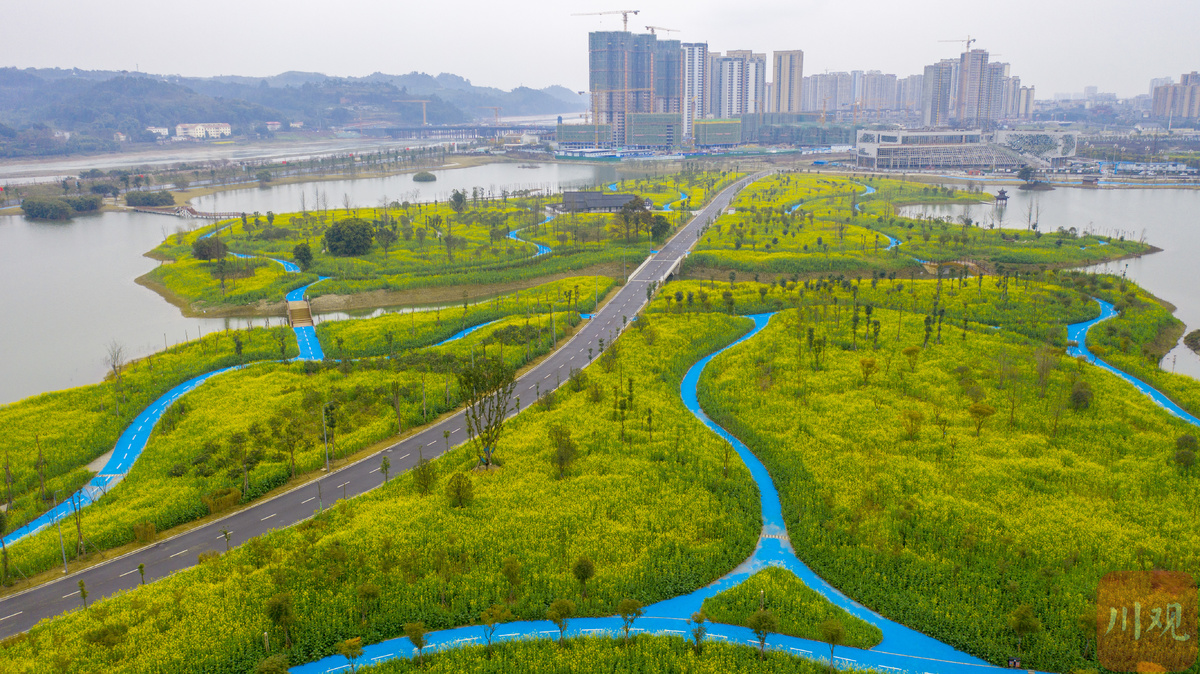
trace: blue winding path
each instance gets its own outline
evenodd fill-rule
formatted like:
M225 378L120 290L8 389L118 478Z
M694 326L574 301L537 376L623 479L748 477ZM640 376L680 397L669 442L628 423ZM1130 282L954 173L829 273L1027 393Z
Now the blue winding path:
M688 195L680 190L678 199L672 202L665 204L663 208L664 211L670 212L674 209L671 208L673 204L684 202L688 199Z
M4 543L9 546L71 515L77 505L83 507L97 501L112 487L124 479L145 448L153 428L171 404L215 375L238 369L244 366L234 366L203 374L174 387L137 416L120 436L109 460L99 473L78 492L67 500L4 537Z
M1087 347L1086 336L1091 327L1118 315L1113 305L1105 301L1096 299L1101 308L1101 314L1096 318L1085 322L1068 325L1068 340L1076 342L1077 346L1069 346L1067 350L1068 354L1075 357L1082 356L1090 363L1110 372L1129 383L1175 416L1193 425L1200 426L1200 419L1184 410L1165 395L1140 379L1112 366L1094 355Z
M480 324L464 329L442 341L435 344L432 346L442 346L448 343L462 338L478 330L498 322L503 319L498 319Z
M958 674L996 668L927 636L886 619L850 599L816 575L796 557L788 539L778 494L766 469L743 443L708 418L698 405L697 390L702 371L717 355L747 340L765 328L773 314L750 315L755 328L736 342L701 360L688 371L681 384L681 395L687 408L708 427L732 444L749 469L760 490L763 528L755 553L729 574L700 590L646 607L644 616L636 621L633 631L686 637L690 626L686 619L701 607L705 599L736 586L767 565L787 568L822 595L851 614L879 627L885 638L873 651L843 647L834 652L838 667L889 669L932 674ZM484 642L483 626L466 626L427 634L428 652ZM502 624L497 630L496 641L557 637L558 631L550 621L522 621ZM773 633L767 640L768 648L815 659L829 659L827 644ZM402 637L366 646L359 662L364 665L390 659L412 657L417 653L408 639ZM572 619L566 634L570 636L593 636L601 633L618 634L622 620L612 617ZM758 643L749 628L709 622L707 639L754 645ZM342 656L332 656L290 669L291 674L322 674L346 669L350 663Z
M534 257L545 255L551 253L551 248L539 243L525 240L518 237L517 233L522 230L518 229L510 232L507 237L513 240L531 244L536 246L536 252ZM545 224L549 222L556 216L550 215L539 224Z
M245 366L234 366L206 373L176 386L155 401L135 418L118 439L109 460L96 476L65 501L15 530L3 538L5 546L11 545L71 515L77 506L81 508L96 502L110 489L124 479L145 448L154 427L169 407L179 398L193 390L213 376L238 369ZM313 327L294 328L299 350L296 360L324 360L324 354ZM320 277L318 281L289 292L286 297L290 301L300 301L311 286L330 277ZM289 262L277 260L290 273L299 273L301 269ZM233 254L237 257L248 258L253 256Z

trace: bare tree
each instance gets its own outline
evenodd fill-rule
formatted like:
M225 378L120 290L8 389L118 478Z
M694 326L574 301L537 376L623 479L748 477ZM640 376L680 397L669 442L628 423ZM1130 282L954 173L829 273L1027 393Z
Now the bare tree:
M113 374L115 381L118 393L122 393L122 383L121 374L127 362L125 350L124 346L114 339L106 348L105 364ZM119 402L118 400L116 411L117 416L119 416Z
M508 413L512 394L515 387L514 370L497 358L481 358L473 365L465 368L458 376L459 392L466 405L465 413L469 438L476 444L480 462L485 467L490 465Z

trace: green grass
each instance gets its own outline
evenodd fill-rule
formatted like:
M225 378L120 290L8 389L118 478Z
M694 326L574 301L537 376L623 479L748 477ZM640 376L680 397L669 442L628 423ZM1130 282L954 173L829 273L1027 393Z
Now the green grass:
M535 317L537 323L546 323L551 306L557 311L559 321L566 319L568 306L575 310L575 296L578 292L578 312L588 313L595 309L596 302L604 299L615 283L611 278L599 276L573 277L544 284L482 302L428 311L386 314L371 319L328 322L319 324L315 330L326 352L340 357L343 347L346 357L385 356L439 342L466 328L509 316ZM390 333L392 341L390 347L387 339Z
M532 674L559 674L563 672L687 672L697 674L747 674L789 672L797 674L814 674L827 671L824 664L769 650L764 660L756 648L713 641L704 643L702 652L697 653L690 642L682 638L641 635L628 644L619 639L605 637L571 638L563 648L551 639L496 643L490 655L480 646L461 647L425 655L423 665L410 660L397 660L360 670L365 674L407 674L411 672L474 672L481 673L520 672Z
M510 608L519 618L543 618L549 601L563 596L575 600L580 616L612 615L621 598L633 597L647 604L696 589L729 571L752 551L761 526L756 491L748 470L737 464L723 477L724 443L687 412L677 394L681 376L695 360L748 330L747 320L713 315L701 322L672 317L647 321L621 338L602 362L586 370L586 380L564 386L549 404L536 405L511 420L497 451L501 469L470 473L476 500L465 509L452 508L443 494L446 479L477 464L471 447L456 449L434 462L440 479L429 496L416 494L408 472L369 494L333 506L304 524L261 536L217 559L40 625L2 646L7 671L246 672L263 657L263 630L278 648L285 636L266 618L265 601L277 593L289 593L297 620L291 631L290 661L299 663L333 653L336 642L359 635L368 643L401 635L405 623L421 619L431 630L473 623L483 607L505 600L509 589L501 573L501 561L515 555L523 570ZM548 457L547 436L551 425L567 426L580 451L563 480L558 479ZM569 568L580 555L594 560L596 570L585 599ZM633 394L621 441L622 422L612 419L616 391L628 391L631 377ZM125 633L113 647L98 648L87 639L104 625ZM359 610L358 587L369 583L380 587L379 603ZM643 420L653 408L653 426L647 430Z
M538 317L533 326L523 317L509 316L463 339L443 346L398 354L393 360L370 360L357 363L269 363L219 375L178 401L157 425L143 453L126 478L93 505L81 511L82 526L89 553L111 549L135 541L134 524L151 521L159 533L210 514L204 499L223 489L238 489L240 504L251 501L291 481L293 456L298 476L325 466L321 408L326 401L338 400L331 453L334 463L398 432L397 406L404 430L423 424L460 405L456 373L473 358L471 353L499 355L503 343L505 361L517 368L553 349L549 317ZM10 558L26 576L59 564L59 542L52 528L29 537L10 548ZM559 341L567 336L572 319L562 311L555 326ZM239 433L245 439L244 446L234 442ZM243 481L243 455L248 469ZM392 397L395 385L399 403Z
M769 567L758 572L739 585L705 600L702 609L710 621L745 626L751 615L762 608L772 612L777 620L779 633L817 641L822 641L820 626L825 620L838 620L845 629L844 645L867 649L877 646L882 641L882 632L876 627L843 611L806 585L789 570L779 567Z
M1200 485L1170 462L1176 436L1194 431L1118 378L1050 351L1044 389L1037 374L1037 343L1008 331L968 330L964 340L957 329L925 347L921 315L905 317L899 337L887 329L877 351L860 341L858 351L850 351L846 325L825 312L787 310L753 340L718 357L701 380L700 398L708 414L744 441L762 459L779 488L789 534L802 559L843 592L892 619L999 665L1019 649L1007 617L1022 604L1030 605L1046 630L1025 639L1023 664L1045 671L1067 671L1097 667L1088 657L1080 616L1096 616L1092 599L1099 577L1112 570L1151 567L1200 572L1192 510ZM1066 405L1075 382L1085 382L1095 396L1088 408L1076 410ZM994 409L977 436L970 408L976 399ZM828 345L819 359L806 345L807 328ZM878 370L864 386L861 360L872 357ZM910 411L924 419L911 438L903 422ZM880 309L882 322L895 327L898 315ZM915 346L913 363L899 350Z
M298 353L293 331L281 328L269 329L256 328L243 331L216 333L176 346L133 363L124 369L120 388L110 374L103 383L39 395L0 407L0 422L6 429L5 459L12 474L13 505L8 509L10 530L17 528L49 509L54 491L63 499L93 477L84 467L92 460L113 449L120 435L135 417L155 400L178 384L206 372L239 363L280 358L279 337L283 337L284 353L289 359ZM38 466L38 444L45 456L44 475L47 500L42 502ZM239 357L235 351L234 336L243 341L243 354Z
M152 271L149 278L196 309L252 304L259 301L280 299L287 291L315 281L317 274L331 279L312 289L310 295L349 295L381 290L396 291L433 287L482 285L518 281L583 269L624 259L633 269L655 247L647 231L630 234L609 215L572 215L543 224L545 208L551 200L524 197L504 200L469 200L463 213L456 213L446 204L419 204L396 208L325 209L267 216L248 215L245 224L239 219L224 221L193 232L178 232L151 252L154 256L171 262ZM399 240L386 251L377 243L364 255L343 258L323 252L323 235L334 222L352 216L395 228ZM233 253L293 261L294 246L308 242L315 259L305 275L286 274L280 265L264 260L228 260L223 290L218 262L200 262L191 257L191 244L196 238L216 231ZM741 176L728 172L704 172L638 181L632 189L649 197L676 184L690 190L689 204L700 205ZM552 254L537 256L535 245L511 239L508 234L519 229L522 237L552 247ZM450 250L443 244L449 235L459 243Z

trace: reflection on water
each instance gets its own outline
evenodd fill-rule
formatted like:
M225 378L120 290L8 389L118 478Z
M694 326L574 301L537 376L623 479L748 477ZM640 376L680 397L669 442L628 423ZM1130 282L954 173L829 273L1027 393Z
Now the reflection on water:
M323 202L328 209L341 209L347 199L354 207L376 207L385 196L390 201L410 202L445 201L456 188L471 193L474 187L501 198L503 191L528 191L549 195L564 188L589 188L615 179L615 167L610 165L562 164L531 164L539 168L522 168L512 163L494 163L468 168L431 171L438 177L434 183L416 183L410 173L378 178L365 178L279 185L231 191L193 199L192 203L198 210L217 212L284 212L301 210L302 203L309 210L316 210L318 202Z
M1010 189L1010 203L1006 208L984 205L909 206L899 209L900 214L910 216L921 214L955 219L967 215L977 222L1001 224L1005 227L1025 228L1032 212L1042 232L1050 232L1062 227L1104 235L1139 239L1163 249L1160 253L1096 266L1096 270L1125 275L1160 298L1175 305L1177 317L1187 325L1187 332L1200 328L1200 293L1196 292L1195 267L1200 258L1200 190L1152 189L1095 189L1065 188L1047 192L1027 192ZM1162 367L1200 379L1200 357L1181 342L1163 360Z
M0 269L4 270L6 283L0 298L0 355L0 405L42 392L95 383L104 376L104 347L114 340L124 345L128 354L136 358L211 331L284 323L281 301L279 317L267 319L185 319L177 308L133 281L160 263L142 256L179 227L188 228L207 223L149 214L114 212L77 218L67 223L34 222L21 216L0 216ZM612 179L614 168L583 165L548 165L538 169L520 169L514 164L497 164L456 171L440 171L436 190L477 186L492 189L521 189L538 181L554 187L572 182L588 184ZM300 191L311 193L315 185L330 192L330 206L335 208L333 188L353 191L355 202L364 205L377 203L380 197L403 198L396 186L409 176L391 178L284 186L234 192L221 207L233 211L232 203L246 203L237 209L282 211L298 208ZM319 316L318 320L334 320L351 316L344 312Z

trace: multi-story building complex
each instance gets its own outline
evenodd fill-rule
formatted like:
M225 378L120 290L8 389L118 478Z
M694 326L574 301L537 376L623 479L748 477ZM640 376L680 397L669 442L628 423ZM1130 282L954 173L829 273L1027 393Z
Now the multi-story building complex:
M724 56L719 53L710 54L709 81L709 116L720 118L727 118L742 114L746 108L745 73L745 62L741 59Z
M888 109L895 109L897 105L897 77L893 74L885 74L879 71L867 71L859 76L858 80L859 84L856 99L857 104L860 110L877 111Z
M1155 117L1166 119L1191 119L1200 118L1200 72L1182 74L1179 84L1171 84L1161 85L1154 89L1152 113Z
M753 114L765 112L767 98L766 94L767 68L766 55L762 53L755 53L751 50L732 50L727 53L727 58L740 59L743 63L742 72L743 81L742 85L744 105L743 109L735 114Z
M777 51L773 53L773 77L770 101L768 108L768 112L789 113L800 113L803 109L803 60L804 54L801 49L791 51Z
M960 58L958 93L955 108L957 112L955 119L960 126L970 127L987 126L992 119L991 110L991 93L992 75L989 68L987 50L974 49L962 54Z
M733 50L722 56L719 52L710 54L709 67L709 115L719 118L728 118L740 115L765 112L766 96L766 54L756 54L748 50Z
M683 124L683 134L686 139L694 138L693 124L695 120L704 118L709 109L709 90L707 85L709 77L709 66L708 47L706 43L685 43L681 45L683 73L682 78L682 96L681 100Z
M628 145L629 115L653 113L680 113L682 108L682 72L683 52L679 42L672 40L659 41L654 34L635 34L623 31L589 33L589 79L593 110L593 124L609 127L608 144Z
M899 110L914 111L920 111L921 109L924 75L919 74L897 79L896 101L895 108Z
M232 135L231 125L225 123L198 123L194 124L176 124L176 137L181 138L191 138L198 139L226 137Z
M1164 77L1162 78L1154 78L1150 80L1149 92L1149 96L1153 98L1155 91L1158 87L1174 84L1174 79L1171 77Z
M950 113L954 96L958 62L947 59L926 67L921 81L923 85L921 104L923 127L941 127L950 125Z
M1029 87L1020 87L1018 95L1017 112L1016 116L1020 119L1032 119L1035 105L1035 88L1031 86Z

